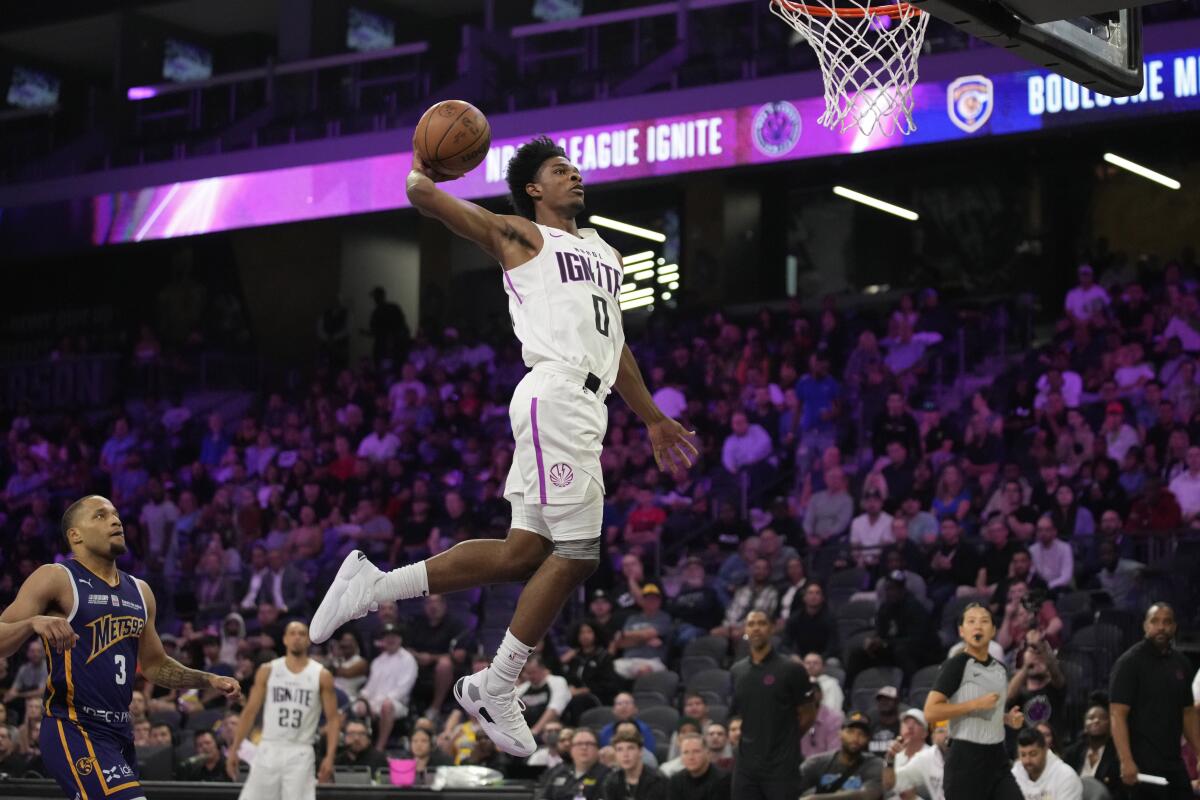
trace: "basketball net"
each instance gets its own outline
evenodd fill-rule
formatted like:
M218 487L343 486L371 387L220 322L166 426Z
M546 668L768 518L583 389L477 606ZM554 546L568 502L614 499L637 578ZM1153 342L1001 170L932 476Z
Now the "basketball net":
M843 133L856 126L866 137L878 130L890 136L897 130L906 135L916 129L912 114L912 91L918 80L918 61L930 15L905 2L886 4L869 0L813 0L803 3L786 0L770 0L771 11L785 21L808 42L818 57L824 83L825 111L818 121L823 126Z

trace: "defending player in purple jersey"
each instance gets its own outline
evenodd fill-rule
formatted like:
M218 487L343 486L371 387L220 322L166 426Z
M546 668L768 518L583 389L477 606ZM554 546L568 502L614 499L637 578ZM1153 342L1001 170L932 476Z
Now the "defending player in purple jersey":
M63 515L61 528L74 557L63 563L43 565L26 580L13 603L0 616L0 659L10 655L35 633L44 640L49 670L40 745L45 765L68 797L136 800L145 796L138 777L129 710L134 677L140 663L143 675L154 684L170 688L213 687L235 700L241 693L235 680L191 669L166 656L154 625L156 604L148 584L116 569L115 559L126 552L123 524L110 500L92 494L73 503Z

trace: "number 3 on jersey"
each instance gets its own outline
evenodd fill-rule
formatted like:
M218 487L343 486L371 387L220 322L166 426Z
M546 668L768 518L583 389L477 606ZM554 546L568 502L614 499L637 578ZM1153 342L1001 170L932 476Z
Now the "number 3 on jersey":
M608 338L610 324L609 313L605 299L599 295L593 295L593 301L595 316L595 323L597 331Z
M127 682L126 663L126 656L119 654L114 656L114 663L117 671L114 677L116 685L123 685Z

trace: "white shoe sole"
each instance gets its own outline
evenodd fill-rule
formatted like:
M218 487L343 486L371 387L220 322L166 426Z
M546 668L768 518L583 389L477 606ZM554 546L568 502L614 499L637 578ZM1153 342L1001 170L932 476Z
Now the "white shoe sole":
M310 638L313 643L320 644L324 642L339 628L353 618L347 615L344 620L338 618L344 614L342 603L347 587L370 563L365 554L355 549L346 556L310 623Z
M463 676L456 681L453 688L453 695L460 706L492 740L498 749L513 757L526 758L536 750L536 744L532 747L527 747L514 737L502 730L488 719L489 713L478 701L468 696L471 688L478 688L473 684L468 685L469 676Z

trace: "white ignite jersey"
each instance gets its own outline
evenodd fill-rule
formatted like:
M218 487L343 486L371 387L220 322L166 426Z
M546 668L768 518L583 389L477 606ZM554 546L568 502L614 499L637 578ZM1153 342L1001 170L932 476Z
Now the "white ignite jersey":
M311 744L315 736L322 711L320 699L320 677L323 666L312 658L300 673L294 673L287 667L285 658L281 657L271 661L263 710L262 741L285 742Z
M527 262L502 273L515 333L521 343L524 363L531 368L542 362L553 362L595 374L607 389L615 381L625 340L619 300L623 275L620 256L591 228L580 229L578 237L561 230L538 224L544 243L539 253Z

